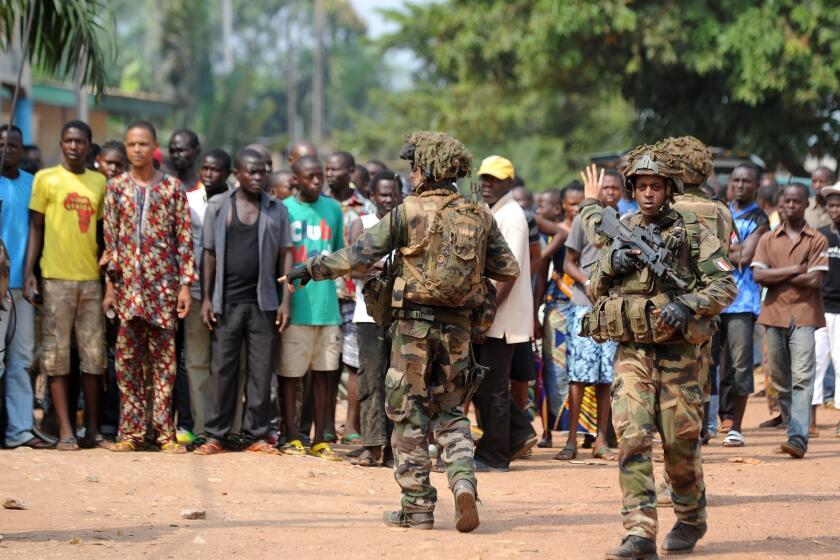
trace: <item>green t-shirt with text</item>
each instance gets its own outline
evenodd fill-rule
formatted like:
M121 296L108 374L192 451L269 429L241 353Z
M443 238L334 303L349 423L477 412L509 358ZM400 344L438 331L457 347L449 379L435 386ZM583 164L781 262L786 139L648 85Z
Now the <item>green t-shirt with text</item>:
M311 204L298 200L296 196L286 198L283 202L288 209L295 264L300 264L312 257L336 251L344 247L342 213L340 205L334 200L325 196L320 196L317 201ZM325 281L311 281L305 287L296 289L292 295L291 306L291 324L300 325L340 325L341 321L335 283L332 279Z

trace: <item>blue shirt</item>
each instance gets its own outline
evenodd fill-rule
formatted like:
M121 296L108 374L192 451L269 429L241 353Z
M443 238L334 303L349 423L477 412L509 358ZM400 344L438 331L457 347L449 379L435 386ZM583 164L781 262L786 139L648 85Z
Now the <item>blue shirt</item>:
M738 288L738 294L735 300L722 313L751 313L756 316L760 313L761 297L761 287L754 281L751 267L747 264L733 270L733 276ZM730 204L730 208L738 238L733 235L732 247L737 248L739 241L743 242L757 229L762 226L769 226L769 221L765 213L754 201L744 209L738 210L734 204Z
M14 179L0 176L0 200L2 200L2 211L0 215L0 235L7 248L10 258L10 288L18 289L23 287L24 273L24 265L29 226L29 205L32 191L33 175L19 169L19 176Z
M618 210L620 217L630 213L638 211L638 203L633 199L626 199L622 196L618 202Z

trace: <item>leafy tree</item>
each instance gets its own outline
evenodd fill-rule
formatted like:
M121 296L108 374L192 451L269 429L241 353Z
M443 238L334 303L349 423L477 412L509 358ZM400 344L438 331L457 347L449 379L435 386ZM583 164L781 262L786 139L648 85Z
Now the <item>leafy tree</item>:
M840 155L840 56L840 11L833 0L775 0L759 3L748 0L629 2L622 0L488 0L479 9L470 0L453 0L429 4L410 4L405 11L388 13L400 30L386 40L385 46L411 48L424 64L416 79L448 95L454 90L464 94L449 108L479 120L483 133L477 138L469 127L454 131L500 146L517 141L530 130L532 143L549 138L566 139L578 157L593 149L625 148L610 141L609 128L615 132L612 141L651 141L670 134L695 134L710 144L752 150L771 162L801 173L801 162L808 153ZM621 98L632 106L632 128L621 130L622 118L605 125L603 103L608 113L621 114ZM487 100L489 90L506 105L485 105L481 115L469 109ZM532 126L508 128L512 111L524 110L514 121ZM555 123L566 120L565 130L559 130ZM594 140L609 139L598 147ZM538 124L527 117L539 115Z

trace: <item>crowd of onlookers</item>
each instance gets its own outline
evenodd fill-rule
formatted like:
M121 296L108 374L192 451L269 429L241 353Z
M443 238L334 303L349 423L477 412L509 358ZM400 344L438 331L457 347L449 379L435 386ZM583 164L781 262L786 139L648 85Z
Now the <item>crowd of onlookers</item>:
M71 120L61 131L62 162L44 169L37 147L24 145L20 129L0 126L0 146L5 152L0 188L2 235L11 259L10 289L0 313L1 369L5 374L4 445L71 450L92 446L125 452L148 448L205 455L234 450L343 460L332 446L337 441L355 446L348 459L363 466L391 463L389 423L384 413L384 381L391 351L389 333L368 315L361 293L364 275L311 283L290 293L276 279L307 258L339 250L384 217L412 191L399 174L376 160L359 165L352 154L338 150L324 157L308 142L297 142L284 153L284 170L266 147L253 143L232 155L221 149L206 149L192 130L176 130L161 150L154 126L142 120L129 125L123 139L96 144L88 124ZM478 470L503 471L537 446L552 447L552 432L568 432L557 460L576 459L581 431L595 458L616 460L609 412L615 343L598 343L580 334L581 321L592 303L587 291L589 272L599 253L584 234L577 212L585 191L578 181L536 195L526 188L510 160L498 155L484 158L477 172L481 194L524 273L515 282L497 285L497 314L490 329L473 340L476 358L490 370L470 404L480 422L475 457ZM817 437L816 409L831 398L840 360L840 187L832 170L821 166L812 173L811 188L798 183L781 186L749 161L734 168L725 185L704 184L709 195L727 203L733 221L730 256L740 294L722 314L713 349L712 386L704 439L725 431L724 446L744 446L743 419L748 397L754 393L754 365L764 365L763 389L776 415L762 425L788 428L789 440L806 450L809 437ZM635 210L619 169L606 169L600 201L624 214ZM47 380L43 399L33 394L35 371ZM339 427L335 408L344 398L347 418ZM542 435L532 428L534 414L542 418ZM84 411L83 427L77 420L77 409Z

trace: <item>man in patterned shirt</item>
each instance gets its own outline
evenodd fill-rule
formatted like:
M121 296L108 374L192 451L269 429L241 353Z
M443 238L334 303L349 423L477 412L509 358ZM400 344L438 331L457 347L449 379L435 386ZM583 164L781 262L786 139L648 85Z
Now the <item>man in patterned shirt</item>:
M155 169L153 164L154 152L158 145L154 127L146 121L138 121L128 127L125 139L131 170L109 182L105 203L104 229L106 252L102 260L106 267L108 278L103 306L105 310L114 309L121 322L116 351L117 382L121 392L121 411L118 441L113 451L135 451L145 437L144 363L150 370L153 387L152 422L161 451L180 453L187 451L176 442L171 403L176 372L175 333L177 319L183 319L188 313L191 301L189 286L196 280L191 230L190 208L184 188L178 180Z

